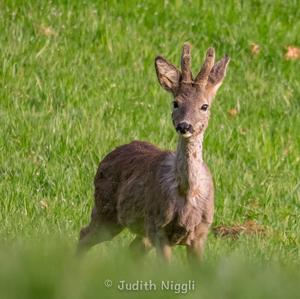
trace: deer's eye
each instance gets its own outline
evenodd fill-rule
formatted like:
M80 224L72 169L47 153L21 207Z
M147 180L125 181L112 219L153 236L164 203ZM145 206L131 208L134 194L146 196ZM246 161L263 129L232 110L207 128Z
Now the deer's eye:
M178 102L177 101L173 101L173 108L176 109L179 107Z
M206 111L207 111L208 107L209 107L208 104L204 104L201 106L201 110Z

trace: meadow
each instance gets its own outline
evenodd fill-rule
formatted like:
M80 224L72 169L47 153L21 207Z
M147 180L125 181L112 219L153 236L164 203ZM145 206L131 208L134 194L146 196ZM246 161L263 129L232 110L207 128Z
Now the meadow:
M300 220L300 83L299 74L300 60L288 59L285 54L289 46L299 46L300 12L298 1L88 1L16 1L0 1L0 239L0 298L124 298L128 297L171 298L175 293L164 291L150 292L118 291L115 283L120 280L150 280L195 281L195 290L183 296L190 298L295 298L299 296ZM203 265L192 271L187 267L183 248L176 248L170 269L157 264L154 251L141 263L135 263L126 248L133 236L126 230L114 240L95 247L81 262L75 259L74 252L80 228L88 223L93 200L93 178L99 162L106 154L117 146L136 139L148 141L166 149L176 149L177 136L171 122L171 98L158 84L154 68L154 59L159 53L179 66L181 46L186 40L192 44L193 72L197 72L208 46L215 47L218 59L227 53L231 58L227 76L213 104L211 120L205 137L204 158L213 173L216 191L215 202L216 208L214 226L236 226L252 221L263 228L263 233L251 234L243 233L237 238L209 236ZM110 278L114 285L108 289L104 284Z

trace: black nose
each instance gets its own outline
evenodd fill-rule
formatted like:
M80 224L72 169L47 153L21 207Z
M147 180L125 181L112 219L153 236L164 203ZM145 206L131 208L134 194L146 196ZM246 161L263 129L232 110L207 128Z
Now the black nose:
M176 128L176 131L182 133L180 134L184 134L188 132L193 133L193 129L192 125L189 124L185 122L182 122L178 124Z

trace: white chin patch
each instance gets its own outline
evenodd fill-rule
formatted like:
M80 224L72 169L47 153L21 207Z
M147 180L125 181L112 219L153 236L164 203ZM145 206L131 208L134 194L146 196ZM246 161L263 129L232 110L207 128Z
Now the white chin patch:
M186 134L181 134L182 137L187 138L191 137L193 135L189 132L184 133Z

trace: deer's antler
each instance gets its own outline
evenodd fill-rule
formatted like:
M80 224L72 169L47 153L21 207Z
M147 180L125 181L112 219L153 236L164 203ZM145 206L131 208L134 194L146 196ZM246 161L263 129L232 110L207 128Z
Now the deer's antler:
M181 65L182 77L181 83L191 84L193 80L190 66L191 62L191 47L189 43L184 43L182 51L181 61Z
M194 83L198 85L200 86L198 87L205 87L208 81L209 76L212 69L214 65L215 59L215 52L214 48L208 48L205 61L202 66L200 71L196 77L195 81Z

